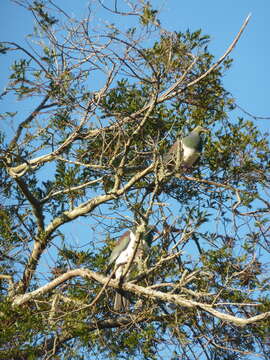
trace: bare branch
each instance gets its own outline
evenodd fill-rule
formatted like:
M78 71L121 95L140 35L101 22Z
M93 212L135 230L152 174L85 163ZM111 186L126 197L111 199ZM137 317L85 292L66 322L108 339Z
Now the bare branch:
M139 16L140 14L140 13L135 11L129 12L122 12L117 9L117 0L115 0L115 7L114 9L110 9L110 8L105 6L101 0L98 0L99 4L105 9L110 12L114 14L116 14L124 16Z
M8 151L12 151L17 144L19 138L24 128L29 125L29 124L35 117L44 107L49 98L49 96L47 95L32 113L22 122L20 124L13 139L11 141L8 147ZM51 105L47 105L47 107L49 106Z
M219 66L230 53L236 45L239 39L248 23L250 19L251 15L248 15L235 38L227 50L214 65L211 66L207 71L197 78L178 90L174 91L182 82L185 78L187 74L192 68L195 65L196 61L195 59L180 79L173 85L167 90L166 90L164 94L159 97L156 101L157 104L161 103L173 97L177 94L184 92L187 88L191 87L203 79L207 76ZM149 106L151 106L151 103L148 103L142 110L144 111L148 109Z
M213 65L203 74L196 79L185 86L185 89L182 89L181 92L187 88L192 86L199 82L200 81L208 75L220 65L231 52L233 50L241 36L250 19L251 15L252 14L249 14L242 25L238 33L233 41L227 50L214 65Z
M89 181L80 185L65 189L61 190L51 193L50 192L47 196L40 200L40 204L41 202L42 204L46 202L50 199L58 195L66 194L71 193L71 192L80 190L93 185L102 181L102 177L92 181Z
M39 60L35 57L27 50L16 43L12 42L4 41L1 43L11 45L15 47L15 50L20 50L26 54L33 60L37 63L44 72L45 73L49 75L49 74L46 69Z
M241 111L255 120L270 120L270 116L266 117L268 116L260 116L254 115L247 111L243 108L237 104L236 103L236 107L240 109Z
M214 309L212 305L207 304L183 298L183 295L170 294L154 290L150 288L145 288L134 283L126 282L120 285L122 289L133 293L137 295L156 300L160 300L184 307L200 309L207 312L217 318L233 324L237 326L245 326L266 319L270 317L270 312L265 312L249 318L242 318L225 313ZM76 270L71 270L60 276L49 283L32 292L14 297L13 306L19 306L28 302L37 297L45 294L64 282L74 277L81 277L91 279L107 286L110 286L114 288L119 288L119 282L116 280L111 280L108 283L108 278L87 269L74 269Z
M28 188L26 184L23 180L19 178L14 178L17 183L20 189L26 198L30 203L32 207L34 216L36 217L39 232L42 232L44 229L44 217L42 208L42 204L31 192Z

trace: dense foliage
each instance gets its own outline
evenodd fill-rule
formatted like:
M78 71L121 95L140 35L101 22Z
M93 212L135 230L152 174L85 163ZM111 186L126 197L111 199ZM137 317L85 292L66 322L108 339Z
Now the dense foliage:
M1 320L0 359L87 359L91 358L140 359L220 359L224 360L249 359L255 353L266 359L270 357L269 338L269 217L270 203L267 199L269 188L269 145L266 137L251 120L234 117L235 100L223 87L222 78L233 62L227 56L216 63L208 48L209 38L201 30L172 33L163 29L156 10L142 1L119 2L107 8L101 1L90 1L89 11L82 20L71 18L67 11L56 6L50 1L17 0L18 4L32 13L35 26L27 48L14 42L1 41L0 52L2 57L17 53L1 101L5 109L0 118L6 130L1 132L0 165L1 176L0 235L0 314ZM155 226L155 237L146 260L147 268L132 271L132 278L120 285L105 275L109 255L115 240L126 228L137 227L137 237L140 242L147 225ZM192 170L164 170L163 156L179 136L184 136L198 124L211 131L204 137L204 150L199 162ZM113 288L120 286L125 290L131 300L130 311L126 313L115 313L112 308ZM10 107L10 99L18 100ZM107 15L112 21L102 21Z

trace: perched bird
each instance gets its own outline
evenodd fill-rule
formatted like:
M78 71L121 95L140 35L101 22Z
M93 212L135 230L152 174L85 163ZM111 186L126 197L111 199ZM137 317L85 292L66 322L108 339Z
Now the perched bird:
M114 247L110 256L108 266L111 266L114 262L115 270L115 278L120 280L122 276L125 269L126 265L130 259L133 255L134 249L136 245L136 235L134 230L128 230L119 238ZM143 254L146 250L151 244L153 237L153 228L150 226L138 247L134 257L133 261L138 267L142 260ZM113 307L115 311L126 311L129 305L129 301L122 291L118 290L115 296L114 305Z
M170 167L174 166L177 171L180 166L183 168L190 169L196 162L199 158L201 154L202 150L203 142L200 134L204 132L208 132L210 131L200 126L197 126L190 134L182 139L178 138L169 150L167 154L163 158L164 163L166 167Z

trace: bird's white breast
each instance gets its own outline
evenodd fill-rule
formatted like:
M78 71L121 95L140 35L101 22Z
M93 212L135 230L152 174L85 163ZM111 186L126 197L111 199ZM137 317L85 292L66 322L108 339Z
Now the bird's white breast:
M183 145L183 161L185 162L194 156L197 152L194 148L186 147L188 146Z
M132 231L130 233L130 240L128 245L126 249L122 251L120 255L118 257L115 262L115 265L118 266L119 264L123 264L123 266L119 266L115 273L115 277L118 278L120 278L122 274L124 268L130 257L131 255L132 257L134 247L136 242L136 237Z

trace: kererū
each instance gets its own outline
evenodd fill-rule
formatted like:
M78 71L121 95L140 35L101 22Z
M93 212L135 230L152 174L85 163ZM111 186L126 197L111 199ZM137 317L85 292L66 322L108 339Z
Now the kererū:
M203 142L200 134L204 132L210 132L201 126L197 126L190 134L182 139L178 138L169 150L169 151L163 158L164 164L168 167L172 167L172 166L176 167L176 171L179 166L183 168L190 169L196 162L199 158L201 154L202 150Z
M114 247L110 256L108 266L110 266L114 263L116 269L115 274L115 278L120 280L126 266L130 258L133 254L134 248L136 244L136 235L134 230L128 230L119 238ZM135 254L133 262L139 265L140 261L142 260L143 254L151 244L153 237L153 227L149 227L140 244ZM113 307L115 311L125 311L128 309L129 301L124 295L123 292L118 290L115 296L114 305Z

